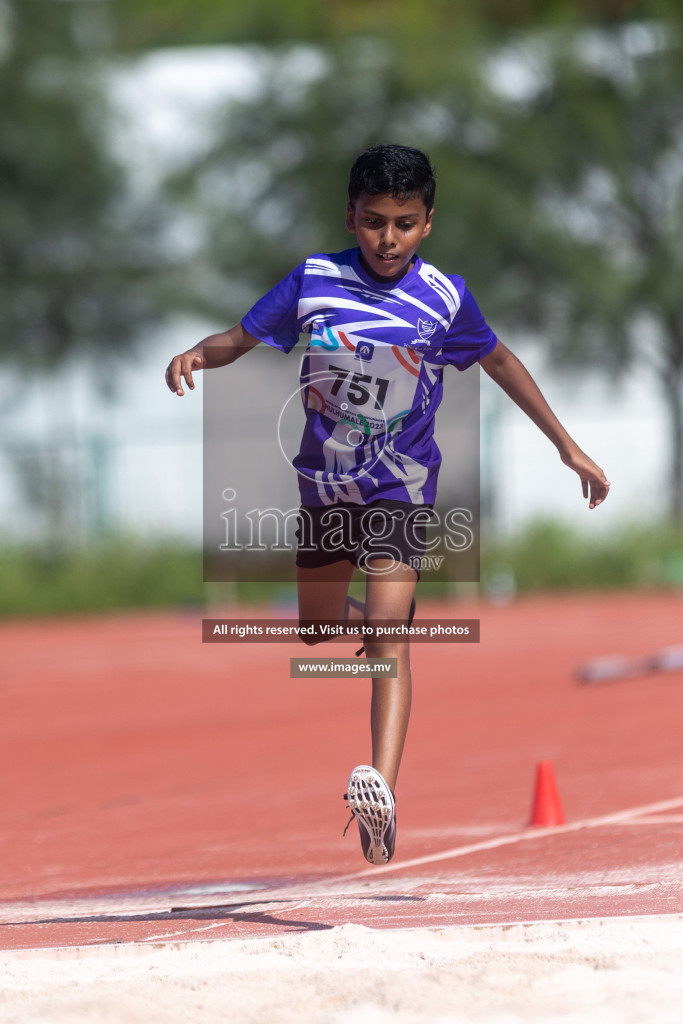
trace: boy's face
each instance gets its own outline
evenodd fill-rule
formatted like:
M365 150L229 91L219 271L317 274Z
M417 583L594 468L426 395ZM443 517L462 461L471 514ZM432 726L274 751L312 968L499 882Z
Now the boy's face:
M361 262L367 272L376 279L385 281L398 279L406 273L421 241L430 233L433 210L428 211L420 195L413 195L402 201L397 200L386 194L372 195L362 193L353 203L349 202L347 207L346 226L349 231L356 235L361 255Z

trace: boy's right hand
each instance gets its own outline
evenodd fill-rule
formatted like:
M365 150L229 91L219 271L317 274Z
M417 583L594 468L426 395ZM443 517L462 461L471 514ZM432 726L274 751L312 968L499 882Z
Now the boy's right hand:
M207 362L201 351L193 349L174 357L166 370L165 377L169 389L180 397L185 394L182 382L183 377L189 389L193 390L195 386L193 380L192 371L203 369Z

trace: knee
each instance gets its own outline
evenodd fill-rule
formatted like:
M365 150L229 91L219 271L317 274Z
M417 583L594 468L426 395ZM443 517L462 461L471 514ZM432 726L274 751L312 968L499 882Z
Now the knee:
M365 647L367 657L380 659L395 658L401 660L408 655L408 643L398 643L392 640L388 641L366 640Z
M300 634L300 640L308 647L313 647L317 645L322 642L322 639L323 638L308 634Z
M320 623L299 620L299 631L298 635L300 640L307 646L312 647L324 641L327 637L322 634L320 630Z

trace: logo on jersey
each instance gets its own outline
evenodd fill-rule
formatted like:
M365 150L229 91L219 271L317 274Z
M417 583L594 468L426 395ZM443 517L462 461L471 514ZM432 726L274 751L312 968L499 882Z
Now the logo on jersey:
M419 335L422 340L428 342L432 337L438 325L437 321L430 321L418 319L417 330Z
M370 342L365 341L357 344L355 354L355 358L365 361L371 361L374 351L374 344Z

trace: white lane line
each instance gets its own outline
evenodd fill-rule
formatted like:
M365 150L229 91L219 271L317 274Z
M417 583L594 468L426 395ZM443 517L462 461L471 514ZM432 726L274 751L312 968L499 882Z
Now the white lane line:
M475 853L555 835L561 835L579 831L623 822L628 823L630 819L675 809L683 806L683 796L672 799L631 808L620 811L559 826L528 828L522 831L416 858L410 860L394 862L382 867L371 868L330 880L325 884L334 885L370 876L378 877L387 873L462 857Z
M217 929L233 922L223 920L219 922L214 922L208 925L201 926L194 928L190 927L170 932L159 933L155 935L123 940L122 945L135 946L162 942L179 941L191 941L194 935Z
M627 820L621 823L626 825L641 826L656 824L683 824L683 814L673 815L664 814L666 815L657 815L650 817L640 817Z

